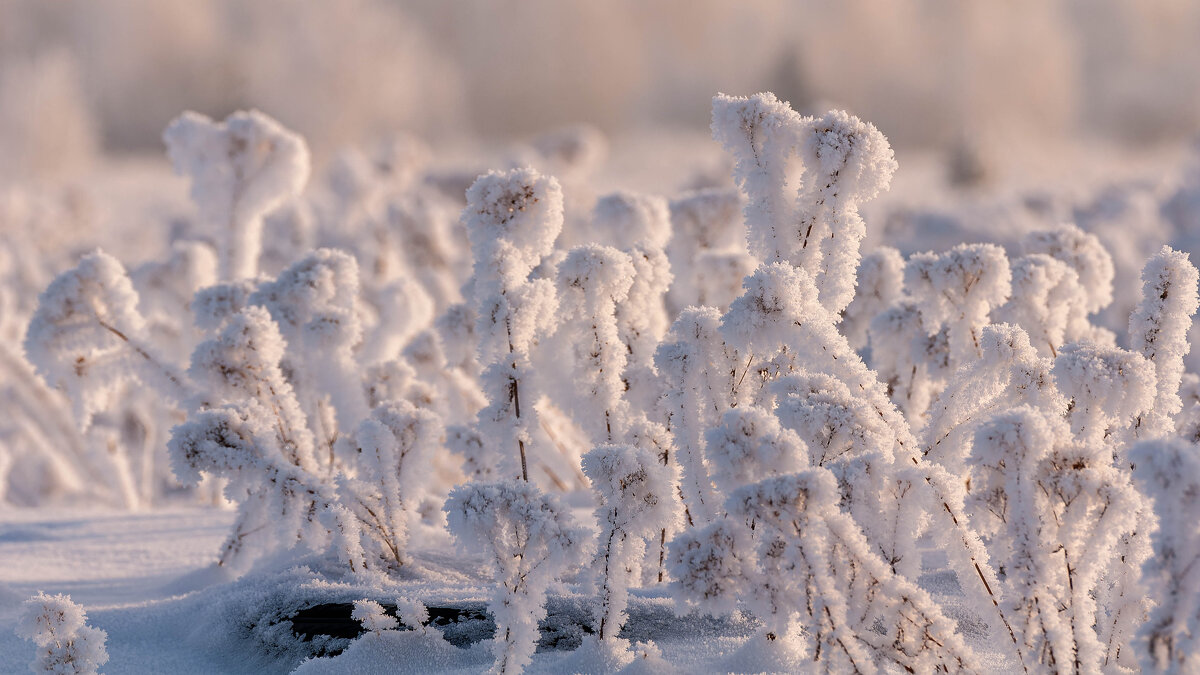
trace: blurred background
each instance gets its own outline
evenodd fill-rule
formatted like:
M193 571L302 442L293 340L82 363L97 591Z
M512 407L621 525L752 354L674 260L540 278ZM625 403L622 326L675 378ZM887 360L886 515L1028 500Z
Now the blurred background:
M1200 4L1189 0L1008 0L996 3L949 0L897 0L885 3L836 0L609 0L602 2L563 0L255 0L0 0L0 181L77 172L100 154L161 153L161 129L183 109L193 109L217 118L239 108L258 107L306 136L320 161L342 145L398 129L432 142L505 141L566 123L586 122L613 136L663 128L705 132L713 93L747 94L770 89L802 111L842 106L879 126L898 149L953 148L967 140L981 151L1079 139L1120 145L1155 146L1188 140L1200 127Z

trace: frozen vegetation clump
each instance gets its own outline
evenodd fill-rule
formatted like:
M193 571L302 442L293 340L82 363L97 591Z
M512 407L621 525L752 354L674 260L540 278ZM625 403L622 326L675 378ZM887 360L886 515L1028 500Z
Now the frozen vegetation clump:
M787 672L1194 672L1200 665L1197 562L1200 477L1200 378L1186 371L1199 274L1186 254L1165 246L1145 263L1138 297L1124 305L1117 332L1100 324L1119 294L1114 261L1098 237L1068 222L1033 230L1012 248L977 242L906 254L885 245L868 252L863 206L889 187L898 164L881 130L843 111L805 117L771 94L713 98L712 133L732 158L732 183L667 197L626 191L594 195L588 176L604 143L592 129L565 130L517 148L503 171L433 171L427 150L401 139L338 157L324 184L309 191L305 141L259 112L237 113L219 123L188 112L165 132L171 161L191 179L196 222L180 229L166 259L132 269L96 250L51 281L32 311L24 345L43 397L67 395L70 420L42 450L109 504L151 506L167 489L235 503L233 527L216 560L235 573L271 573L298 560L356 601L350 617L365 633L342 654L311 659L301 670L385 668L390 653L511 673L544 667L586 672L665 672L699 666L687 646L710 637L700 613L750 633L730 659L703 668ZM41 596L22 633L82 672L103 662L103 638L66 599ZM430 618L448 598L487 604L487 647L458 649ZM648 612L680 614L661 635Z
M87 625L87 616L83 607L75 603L66 595L50 595L40 593L22 604L17 627L17 634L36 645L36 656L29 666L30 670L36 673L51 673L57 675L93 675L110 659L104 646L107 635L104 631Z

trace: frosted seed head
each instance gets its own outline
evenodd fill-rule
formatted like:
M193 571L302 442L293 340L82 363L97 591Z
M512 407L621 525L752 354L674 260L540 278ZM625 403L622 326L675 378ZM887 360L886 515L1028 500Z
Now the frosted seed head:
M629 256L615 248L593 244L586 244L572 248L558 268L558 283L570 292L582 293L585 298L594 298L608 300L617 303L623 302L628 296L632 284L635 271Z
M518 286L552 249L563 224L563 193L556 178L543 175L532 169L524 168L501 172L493 171L479 177L467 191L467 205L462 214L475 261L476 279L499 281L506 287Z
M1122 426L1150 408L1154 401L1156 390L1156 377L1153 364L1141 355L1127 350L1086 344L1071 344L1063 347L1055 360L1052 372L1059 387L1064 395L1075 400L1075 409L1097 417L1106 423Z
M886 137L873 125L841 110L833 110L812 122L812 133L805 144L806 164L810 165L820 180L828 180L836 184L839 197L846 202L855 203L871 199L889 187L892 177L898 166Z
M239 399L256 396L259 389L272 382L283 383L279 365L286 350L286 345L275 322L264 308L251 306L230 317L218 335L199 344L193 353L189 373L200 385L205 385L220 397Z
M86 624L86 613L83 607L73 602L67 594L50 595L40 593L22 603L20 617L16 626L16 633L26 639L31 640L40 646L46 646L55 641L68 641Z
M721 330L727 341L741 349L751 352L772 352L792 334L793 327L799 322L824 315L825 311L817 300L817 292L811 277L805 271L786 263L773 263L760 266L743 281L744 294L733 302L722 320Z

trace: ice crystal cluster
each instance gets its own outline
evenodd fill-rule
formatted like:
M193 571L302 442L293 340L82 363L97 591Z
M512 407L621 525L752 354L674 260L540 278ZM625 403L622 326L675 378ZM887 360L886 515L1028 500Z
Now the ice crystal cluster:
M622 639L633 592L670 596L677 610L752 617L766 670L788 670L796 653L811 672L987 672L980 643L1019 672L1193 672L1199 667L1200 403L1184 390L1188 333L1197 305L1197 271L1185 254L1165 247L1144 265L1140 298L1121 336L1095 322L1113 300L1114 261L1095 236L1070 223L1028 234L1017 251L975 242L906 256L887 246L863 253L867 229L859 208L888 188L898 163L879 129L843 111L805 117L771 94L713 99L712 132L732 158L735 189L706 188L671 199L624 191L592 198L580 184L600 141L579 129L524 149L520 167L463 177L424 171L424 153L390 149L387 162L337 162L325 193L302 195L310 166L303 141L260 112L238 113L219 123L189 112L164 135L175 167L190 178L201 237L176 241L170 261L131 272L100 250L85 256L43 292L26 336L26 353L46 383L69 394L82 429L97 434L136 388L157 391L157 405L178 417L166 447L178 482L219 487L239 511L219 562L236 568L303 555L323 557L347 574L419 578L454 546L475 565L462 573L489 586L495 673L517 673L531 664L548 597L569 586L594 598L594 635L583 643L609 669L663 661L657 646ZM118 440L90 454L132 506L143 495L131 451ZM963 594L950 606L921 582L929 554L938 553ZM398 626L377 603L364 598L353 614L376 637ZM102 662L95 635L82 633L78 658Z

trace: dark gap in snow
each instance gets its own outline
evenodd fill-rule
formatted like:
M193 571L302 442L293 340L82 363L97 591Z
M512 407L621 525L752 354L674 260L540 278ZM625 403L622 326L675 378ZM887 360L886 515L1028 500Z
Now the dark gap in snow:
M619 636L634 642L670 640L681 635L748 636L757 626L757 622L747 616L739 619L698 615L687 616L686 628L680 628L678 616L671 607L657 603L635 603L629 607L629 617ZM584 635L594 634L594 598L558 597L547 601L547 615L539 624L540 637L536 651L570 651L579 648ZM495 623L484 602L463 602L428 606L429 622L425 624L441 631L446 641L459 648L464 648L494 636ZM360 622L350 617L354 607L353 603L338 602L315 605L298 611L289 619L294 634L304 642L355 639L366 632ZM322 655L333 656L342 652L346 646L335 642ZM388 616L397 616L395 603L380 602ZM400 630L412 630L401 621Z

